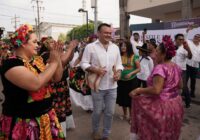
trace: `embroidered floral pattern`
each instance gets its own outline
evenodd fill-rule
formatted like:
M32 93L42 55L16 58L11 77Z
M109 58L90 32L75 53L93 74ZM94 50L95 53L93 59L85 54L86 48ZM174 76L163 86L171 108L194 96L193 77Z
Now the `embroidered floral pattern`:
M90 88L87 86L85 78L85 72L79 67L74 67L76 68L71 68L70 71L70 76L69 74L70 81L69 79L70 88L71 88L76 91L83 94L84 95L91 95Z
M36 70L39 69L41 73L42 72L45 70L45 63L44 65L42 57L38 56L36 56L33 58L33 62L31 63L21 58L24 63L25 68L26 67L36 75L37 75L40 73ZM51 86L47 86L42 88L36 92L30 92L30 95L28 99L28 103L35 101L39 101L45 98L49 98L51 93L53 92Z
M16 118L16 120L12 133L12 139L17 140L41 140L64 140L64 135L60 124L59 123L58 119L54 110L54 108L47 113L41 116L42 117L37 117L32 119L28 119ZM11 117L6 116L2 115L0 118L0 139L8 140L11 128L11 123L13 118Z
M62 122L66 120L66 116L68 116L72 114L71 102L70 100L69 89L68 84L66 78L67 80L68 74L68 70L66 69L65 68L62 79L60 82L56 83L52 83L52 85L51 85L53 89L52 97L53 99L53 107L55 110L59 120L59 122Z

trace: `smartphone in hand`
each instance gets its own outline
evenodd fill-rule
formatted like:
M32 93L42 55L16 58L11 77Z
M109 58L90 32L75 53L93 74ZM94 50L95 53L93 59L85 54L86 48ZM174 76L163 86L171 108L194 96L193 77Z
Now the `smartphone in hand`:
M146 35L147 32L147 29L145 28L144 27L143 31Z

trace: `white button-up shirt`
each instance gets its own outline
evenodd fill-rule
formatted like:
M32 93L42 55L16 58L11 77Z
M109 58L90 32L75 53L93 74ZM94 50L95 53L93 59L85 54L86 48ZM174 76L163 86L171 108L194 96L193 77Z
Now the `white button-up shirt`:
M193 42L194 41L188 40L187 41L187 42L189 46L192 53L192 59L187 59L186 63L188 63L186 64L192 67L199 68L200 56L200 45L196 46Z
M172 61L178 65L182 70L186 70L186 62L188 54L188 53L183 47L183 45L179 46L176 52L176 54L172 59Z
M123 70L123 67L120 54L119 47L114 44L111 42L109 42L108 48L106 52L106 50L103 46L101 42L98 40L88 45L87 45L84 51L83 56L81 62L81 66L83 70L85 70L91 66L96 67L105 67L106 72L104 76L102 78L100 82L99 89L102 90L112 89L117 88L117 83L113 78L114 73L113 72L113 66L117 67L116 68L116 70Z
M138 79L146 81L149 76L151 73L154 67L154 65L153 61L150 56L146 57L149 59L143 58L140 56L140 64L141 68L139 73L137 73L137 77Z

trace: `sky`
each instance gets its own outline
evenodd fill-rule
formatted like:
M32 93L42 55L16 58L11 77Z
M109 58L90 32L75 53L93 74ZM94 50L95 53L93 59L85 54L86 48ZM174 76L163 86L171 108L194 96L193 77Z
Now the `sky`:
M57 23L72 24L79 25L83 24L83 20L82 13L79 13L77 9L82 8L82 0L40 0L43 2L40 2L41 10L40 12L41 22L50 22ZM36 2L33 0L0 0L0 27L5 27L6 32L7 31L14 31L14 19L13 21L14 16L19 17L18 20L17 25L23 24L25 23L34 24L35 26L35 18L37 17ZM119 0L98 0L98 20L111 24L115 27L119 27ZM146 23L150 23L151 19L135 16L131 15L130 22L130 24ZM88 11L88 17L90 20L94 20L94 11L91 7L91 0L86 0L86 9L84 9Z

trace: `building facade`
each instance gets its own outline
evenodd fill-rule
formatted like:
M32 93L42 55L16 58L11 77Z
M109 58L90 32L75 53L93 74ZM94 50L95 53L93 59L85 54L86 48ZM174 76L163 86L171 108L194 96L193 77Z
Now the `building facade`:
M200 0L119 0L120 16L120 37L123 38L128 34L129 34L128 28L129 28L128 22L129 18L128 18L127 14L130 14L144 17L151 18L153 23L162 22L160 21L166 22L194 18L199 18L200 16Z
M61 33L65 34L75 27L79 26L78 25L66 24L55 23L45 22L41 22L40 25L40 35L41 37L48 36L52 36L56 41Z
M183 19L194 18L200 17L200 0L138 0L128 0L127 5L127 12L131 14L140 16L150 18L155 22L160 21L170 21Z

